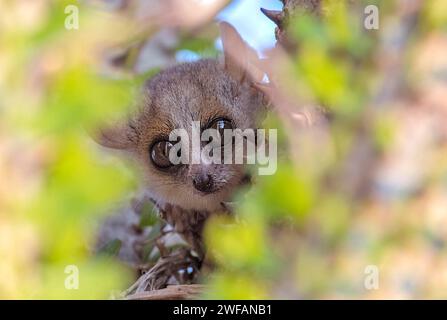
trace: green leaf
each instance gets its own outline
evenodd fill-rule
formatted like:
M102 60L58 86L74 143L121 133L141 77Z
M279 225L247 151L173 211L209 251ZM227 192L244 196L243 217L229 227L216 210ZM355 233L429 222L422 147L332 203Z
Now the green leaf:
M140 223L140 227L142 228L150 226L154 226L160 220L157 215L154 211L154 209L153 205L147 202L146 201L143 205L141 212Z
M114 239L102 247L98 252L98 254L102 255L111 256L117 256L120 250L122 245L122 241L118 239Z

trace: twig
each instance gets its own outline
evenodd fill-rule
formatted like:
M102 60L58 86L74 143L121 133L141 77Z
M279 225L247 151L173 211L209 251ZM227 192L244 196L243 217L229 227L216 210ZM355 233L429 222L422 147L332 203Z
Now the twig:
M127 296L126 299L131 300L175 300L182 299L180 300L192 299L196 298L204 291L205 287L204 285L194 284L189 285L173 285L163 289L150 291L138 292L134 294Z

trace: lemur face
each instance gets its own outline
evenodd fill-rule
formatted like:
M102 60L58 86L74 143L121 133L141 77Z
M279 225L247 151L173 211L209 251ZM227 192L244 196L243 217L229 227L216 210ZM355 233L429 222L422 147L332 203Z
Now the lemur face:
M103 131L102 144L108 147L127 150L132 154L142 169L142 176L152 197L160 204L167 203L180 206L185 209L216 211L220 209L223 202L228 201L234 191L246 178L246 170L242 164L226 163L192 162L188 161L178 164L170 162L169 153L176 142L170 140L170 134L175 130L182 129L188 133L189 139L193 139L192 127L199 123L199 132L214 128L220 134L229 129L256 129L257 120L265 104L263 94L253 86L249 77L244 76L245 72L226 55L224 63L212 59L178 65L163 71L148 81L143 89L143 102L136 114L122 127ZM237 45L245 45L236 33L231 35L241 42ZM189 153L197 152L190 148L194 143L190 140L188 149ZM230 26L229 32L237 32Z

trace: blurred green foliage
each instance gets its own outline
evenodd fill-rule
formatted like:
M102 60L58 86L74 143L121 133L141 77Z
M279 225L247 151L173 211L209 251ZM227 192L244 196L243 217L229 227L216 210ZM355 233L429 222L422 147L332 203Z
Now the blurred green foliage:
M107 212L108 208L125 196L134 185L131 174L118 163L107 158L101 154L88 135L91 128L131 104L134 87L132 81L120 81L100 76L97 62L89 57L95 43L108 40L88 30L68 30L63 26L67 16L63 11L68 4L78 5L77 1L40 1L33 6L34 12L26 11L27 2L1 1L0 18L0 48L3 66L0 72L2 80L0 84L2 117L0 125L9 129L1 135L0 139L14 141L24 139L23 148L29 148L33 154L34 171L29 178L37 186L24 201L11 208L0 206L0 226L11 228L15 237L4 239L5 245L0 248L2 258L0 270L16 264L7 274L2 272L0 284L0 298L108 298L113 290L120 290L131 281L130 271L109 259L92 257L90 249L95 241L93 233L97 218ZM64 272L67 265L75 265L79 271L79 289L65 288L65 280L71 275ZM85 25L97 17L86 8L80 11L80 19ZM31 258L22 260L15 256L16 249ZM27 235L15 239L23 226ZM17 241L17 248L7 245ZM20 149L14 157L21 157ZM11 17L24 20L11 21ZM23 185L30 183L24 178ZM9 281L2 280L10 275ZM4 179L1 184L8 184Z
M238 221L212 221L207 227L206 236L212 257L219 267L210 277L210 288L204 297L231 299L281 298L397 298L440 297L447 284L443 281L436 283L442 273L437 268L446 257L445 238L435 231L436 242L426 236L427 225L435 211L444 217L447 213L438 201L446 195L445 183L427 182L420 186L421 193L395 196L384 189L385 197L368 194L359 198L349 193L344 187L350 182L345 170L353 165L351 157L360 134L370 133L374 155L386 155L398 142L398 131L402 130L396 101L390 102L377 113L369 110L380 85L389 75L382 68L388 57L383 57L383 43L392 28L403 21L396 21L406 4L396 1L358 1L354 7L361 10L348 10L347 1L325 1L325 8L330 14L324 19L307 16L292 17L289 22L289 31L297 45L297 53L290 60L279 65L282 73L276 76L288 95L305 104L323 105L330 110L332 119L328 128L331 135L331 144L317 135L306 142L302 131L285 130L285 139L280 139L280 151L286 146L291 153L298 152L298 159L281 157L276 175L259 177L249 193L240 196L237 211ZM408 90L408 85L421 86L421 79L410 78L415 51L431 35L441 35L445 38L447 8L443 1L424 1L417 26L408 37L408 49L399 59L405 63L405 78L399 79L401 85ZM366 30L363 26L363 9L369 4L376 4L380 9L380 30ZM380 287L369 291L365 285L369 265L378 266ZM445 146L429 151L438 155L445 154ZM446 166L435 171L445 177ZM318 148L308 148L310 143ZM362 127L368 121L367 130Z

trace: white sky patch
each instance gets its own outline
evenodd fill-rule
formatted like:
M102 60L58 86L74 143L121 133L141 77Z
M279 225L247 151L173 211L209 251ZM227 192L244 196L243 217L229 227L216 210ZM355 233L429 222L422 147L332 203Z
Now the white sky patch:
M200 55L197 53L193 51L185 49L183 49L176 52L176 60L179 62L192 62L196 61L200 59Z
M217 15L217 19L220 21L227 21L235 27L245 41L262 55L262 51L273 47L276 41L275 39L274 32L276 25L265 16L260 10L261 7L273 10L281 10L282 6L281 2L277 0L238 0L234 1ZM216 48L222 51L222 45L220 39L216 40Z

